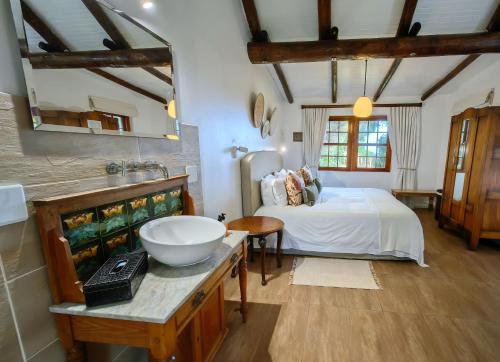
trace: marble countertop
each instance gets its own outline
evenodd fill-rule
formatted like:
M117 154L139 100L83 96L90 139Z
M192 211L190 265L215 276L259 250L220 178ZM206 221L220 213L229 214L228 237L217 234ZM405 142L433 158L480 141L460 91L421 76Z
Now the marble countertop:
M132 300L95 307L88 307L84 304L72 303L64 303L49 307L50 311L54 313L86 316L157 323L165 323L188 299L233 252L239 245L242 239L246 238L248 232L238 231L231 231L229 237L225 238L223 244L217 248L211 258L204 262L189 267L173 268L160 263L150 257L148 272L144 278L136 294Z

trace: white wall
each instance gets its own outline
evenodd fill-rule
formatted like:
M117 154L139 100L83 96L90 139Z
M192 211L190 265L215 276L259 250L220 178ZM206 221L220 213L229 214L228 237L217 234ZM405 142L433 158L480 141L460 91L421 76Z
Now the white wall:
M176 90L180 98L180 114L182 122L199 126L200 146L202 164L205 213L212 217L221 212L227 212L229 219L241 216L241 205L239 160L232 159L228 150L233 144L248 147L250 151L271 148L277 148L280 144L280 132L268 139L262 140L257 129L253 128L250 122L251 97L260 91L265 95L266 107L281 107L283 101L265 67L252 65L247 58L246 44L250 36L240 1L228 0L213 0L209 1L191 0L174 0L156 1L154 11L146 12L139 7L139 2L134 0L112 0L112 4L141 19L150 27L172 43L175 60Z
M500 57L496 55L483 55L450 83L424 102L422 109L422 140L420 160L417 172L417 181L419 189L436 189L442 187L446 157L451 116L461 112L468 107L475 106L483 102L487 94L491 88L497 88L497 95L494 105L500 105ZM284 155L286 168L296 169L302 165L302 143L292 142L292 132L302 131L301 111L300 106L304 104L330 104L330 99L297 99L295 103L291 105L286 104L283 110L285 122L283 131L284 143L287 149ZM389 189L393 186L397 169L395 156L393 151L391 173L377 172L356 172L324 171L319 173L326 185L333 186L358 187L373 187ZM384 103L417 102L417 99L399 98L384 99ZM331 109L330 115L352 115L352 109ZM374 108L374 114L388 114L389 109L383 108ZM339 99L339 103L352 103L355 99Z

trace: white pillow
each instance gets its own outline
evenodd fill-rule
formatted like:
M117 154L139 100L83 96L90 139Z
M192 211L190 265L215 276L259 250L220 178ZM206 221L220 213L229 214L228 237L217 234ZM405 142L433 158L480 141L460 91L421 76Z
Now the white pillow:
M288 204L288 200L287 193L285 185L285 179L283 178L278 178L274 180L272 188L274 200L275 205L282 206L287 206Z
M274 197L273 192L273 186L275 179L276 178L272 175L268 175L261 179L261 193L262 201L264 206L270 206L275 205Z

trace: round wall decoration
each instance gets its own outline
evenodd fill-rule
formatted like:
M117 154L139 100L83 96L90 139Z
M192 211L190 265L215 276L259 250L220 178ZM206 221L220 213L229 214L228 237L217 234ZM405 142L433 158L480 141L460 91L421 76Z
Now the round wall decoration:
M269 134L270 126L270 122L269 120L265 120L262 125L261 130L261 135L264 140Z
M270 126L269 131L269 135L272 136L274 135L277 129L278 123L277 110L276 106L272 111L272 112L269 118Z
M255 128L259 128L262 126L263 122L262 122L264 111L264 97L262 93L258 93L254 106L253 115L253 123Z

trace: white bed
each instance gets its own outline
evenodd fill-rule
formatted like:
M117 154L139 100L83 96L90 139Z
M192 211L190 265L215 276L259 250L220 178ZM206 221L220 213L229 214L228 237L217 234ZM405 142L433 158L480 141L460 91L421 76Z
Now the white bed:
M360 188L336 188L324 187L320 195L319 203L311 207L306 205L296 206L261 206L254 215L276 217L284 221L285 225L282 248L300 251L322 253L351 254L368 254L380 256L391 256L415 260L420 265L424 266L424 241L422 228L419 219L413 211L397 200L389 192L380 189Z
M336 188L324 187L317 204L311 207L306 205L296 206L262 206L260 191L260 182L263 177L282 168L282 157L275 151L261 151L247 154L241 161L241 173L243 212L245 216L254 215L278 217L285 223L282 248L285 252L314 255L336 255L341 256L380 259L402 258L415 260L419 265L424 266L424 241L422 227L415 213L385 190L368 188ZM272 245L276 240L269 240Z

